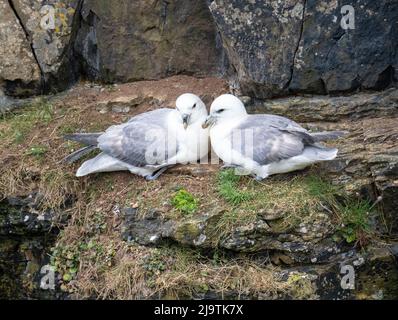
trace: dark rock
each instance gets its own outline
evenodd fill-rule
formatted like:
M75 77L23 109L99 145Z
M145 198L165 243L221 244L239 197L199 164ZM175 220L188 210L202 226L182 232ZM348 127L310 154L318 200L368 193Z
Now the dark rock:
M379 90L384 89L395 81L398 62L398 27L396 23L398 15L398 2L389 0L375 1L370 0L360 1L352 1L348 4L355 9L355 28L346 30L342 28L340 23L343 16L341 12L342 8L346 3L342 1L328 1L306 0L305 5L305 11L303 29L297 53L295 57L292 79L289 89L294 92L329 93L351 92L360 89L370 89Z
M0 202L0 236L6 236L10 235L15 236L29 236L40 235L44 233L50 233L53 229L53 223L55 223L55 213L50 210L42 212L38 211L37 208L40 201L40 195L32 195L25 198L11 197Z
M376 1L369 0L365 1L356 0L349 3L355 9L355 29L345 29L340 25L343 19L342 8L345 3L337 0L329 1L307 0L275 1L237 0L230 1L216 0L207 0L208 4L216 22L231 63L236 71L236 80L243 94L259 98L266 98L295 93L312 93L321 94L345 92L352 92L358 89L368 89L381 90L396 82L396 77L398 62L398 35L396 22L398 15L398 3L390 0Z
M33 93L38 93L41 85L41 76L39 67L32 52L31 47L24 30L11 6L7 0L0 0L0 8L1 12L0 21L0 44L0 89L3 88L6 94L11 94L24 95L25 92Z
M391 116L396 116L398 109L398 89L391 89L378 93L361 93L350 96L330 97L326 96L304 97L295 97L276 99L263 101L258 100L247 106L249 112L271 113L285 116L299 122L316 122L320 121L327 122L336 122L342 120L355 120L374 117L372 118Z
M300 37L304 5L304 1L291 0L287 1L263 1L237 0L229 1L217 0L208 2L209 6L222 37L223 43L230 61L237 73L237 80L243 94L256 97L270 97L284 94L290 81L293 61Z
M208 9L204 1L189 0L157 1L98 1L84 0L81 14L82 20L75 47L76 52L81 60L84 73L91 79L101 80L107 82L125 82L143 79L156 79L175 74L212 75L219 74L223 66L222 46L218 44L216 29Z
M124 222L122 230L122 238L126 241L133 241L143 245L151 245L160 243L163 239L168 238L173 228L173 222L165 220L162 217L156 210L152 210L143 218L139 217L137 209L129 208L122 209L122 215Z
M42 268L49 264L49 250L55 241L62 225L66 221L62 221L61 215L56 213L51 210L43 211L39 211L40 195L35 194L25 197L10 197L0 202L0 299L64 299L66 295L60 292L59 287L55 287L54 290L45 290L40 287L40 281L44 274Z
M364 251L358 252L354 250L350 252L342 254L336 256L334 261L326 265L304 266L296 267L282 271L282 278L290 284L290 288L287 294L287 298L300 299L306 299L310 298L315 299L356 299L360 300L367 299L373 300L390 299L396 300L398 296L398 269L396 265L396 260L397 256L392 253L397 244L386 247L371 247ZM343 278L347 273L342 266L348 266L353 271L352 286L351 290L342 286Z

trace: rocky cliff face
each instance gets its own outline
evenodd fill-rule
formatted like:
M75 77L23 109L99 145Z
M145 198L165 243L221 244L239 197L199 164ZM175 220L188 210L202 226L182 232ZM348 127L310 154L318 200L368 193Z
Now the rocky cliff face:
M117 1L63 0L46 1L38 0L2 0L1 5L6 15L0 16L0 21L5 27L1 29L3 41L9 44L4 47L0 60L0 80L6 94L16 96L23 96L67 88L81 75L90 79L109 83L148 79L157 79L176 74L187 74L201 76L222 74L228 64L214 23L205 1Z
M350 9L344 8L345 1L317 1L313 0L265 1L249 0L149 1L33 0L2 0L1 36L5 44L0 60L0 80L7 94L18 96L36 94L43 91L64 89L82 75L90 79L109 83L148 79L157 79L176 74L229 76L232 88L243 94L259 98L266 98L297 93L335 94L352 92L358 90L380 90L396 83L398 62L397 31L398 4L394 0L370 1L352 1Z
M157 79L180 73L200 75L218 75L222 67L222 47L217 38L217 32L208 9L203 1L118 1L117 4L111 1L95 1L85 0L83 4L81 14L82 18L81 25L75 44L75 49L82 62L83 72L93 79L109 82L122 82L146 79Z
M77 79L77 72L74 67L70 43L74 38L75 20L78 16L79 0L46 1L38 0L11 0L0 3L8 15L0 17L0 23L6 16L18 31L13 33L10 29L1 28L6 45L3 50L8 50L1 55L0 64L0 82L4 82L3 86L6 94L16 96L25 96L53 91L64 90ZM23 51L13 47L19 43L24 44ZM29 75L23 70L30 68ZM26 55L30 58L26 60L25 56Z
M41 80L40 70L32 51L31 45L27 38L23 27L20 22L16 17L14 12L8 1L2 0L0 2L1 15L0 26L0 40L2 44L0 48L0 85L7 87L13 85L17 86L22 90L26 89L31 93L36 92L40 86Z
M232 65L236 68L237 79L243 93L261 98L300 92L316 93L320 94L350 92L360 89L383 89L396 80L398 60L398 48L397 27L398 4L394 1L351 1L350 4L354 10L354 16L350 16L353 30L348 25L350 20L345 15L347 9L342 11L345 1L317 1L313 0L269 1L240 0L232 1L215 0L208 3L221 34Z
M289 0L181 1L0 0L0 101L0 112L21 106L22 112L0 117L0 298L62 298L70 294L83 298L225 298L377 299L398 297L397 279L398 189L397 127L398 93L396 87L398 65L398 3L392 0L351 1L355 12L355 28L342 28L344 1ZM60 164L62 158L78 147L62 140L63 134L78 131L99 131L141 112L172 105L179 94L190 91L200 94L208 105L219 94L229 91L226 80L203 77L209 75L223 76L229 80L230 91L243 96L248 111L284 115L313 130L347 130L349 135L334 143L340 150L338 159L300 173L271 178L262 183L221 173L218 166L183 166L170 171L160 181L143 185L140 178L122 173L98 175L81 180L74 177L75 168ZM39 99L10 99L65 89L80 77L105 84L143 79L160 79L174 74L189 74L197 77L179 76L157 81L145 81L119 85L81 84L46 101ZM39 289L40 269L47 264L55 267L57 290L48 292ZM356 273L355 291L341 287L341 266L352 266ZM378 92L332 97L335 94L356 92L360 90L383 90ZM264 100L298 93L316 93L320 96L298 96ZM184 211L180 206L188 201L194 210ZM186 197L179 203L175 198L182 189Z
M154 183L143 183L142 178L126 173L113 173L93 175L81 180L73 176L77 167L60 163L61 159L79 146L63 141L62 136L69 132L102 130L113 124L124 122L133 115L160 107L172 105L178 95L191 88L209 102L227 89L227 83L219 79L178 76L158 81L145 81L113 86L81 84L66 93L51 97L47 103L39 102L14 115L10 114L0 120L0 200L0 283L0 297L23 298L63 298L70 295L80 298L177 298L326 299L396 299L398 295L397 242L398 225L396 203L398 197L397 174L397 89L369 94L360 93L349 97L293 97L269 100L245 99L250 112L266 112L288 116L312 130L346 130L350 133L342 139L332 142L340 151L337 159L300 172L272 177L260 183L246 177L235 176L233 172L221 171L219 165L187 165L173 168ZM40 290L41 268L46 265L56 267L56 290ZM342 286L345 265L355 271L355 291Z

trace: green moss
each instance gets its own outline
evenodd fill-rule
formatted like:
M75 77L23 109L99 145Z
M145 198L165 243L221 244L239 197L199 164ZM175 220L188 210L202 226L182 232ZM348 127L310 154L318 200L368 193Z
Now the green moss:
M316 287L308 277L308 275L297 272L294 272L289 275L287 282L289 286L288 290L290 295L295 299L305 300L310 299L317 299L318 297L316 294Z
M199 201L190 193L186 190L184 189L180 189L173 197L171 202L174 207L182 213L185 214L193 214L198 208L198 203Z
M184 221L178 225L176 230L175 232L175 236L176 240L182 243L185 243L190 244L191 242L199 237L201 232L200 223L201 225L201 220L192 219L194 220Z

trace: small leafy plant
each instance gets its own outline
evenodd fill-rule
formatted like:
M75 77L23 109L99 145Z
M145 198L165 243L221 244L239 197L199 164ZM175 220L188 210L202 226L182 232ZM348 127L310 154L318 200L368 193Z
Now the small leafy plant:
M199 201L190 193L186 190L184 189L180 189L174 196L172 199L172 204L176 209L185 214L192 214L197 210Z

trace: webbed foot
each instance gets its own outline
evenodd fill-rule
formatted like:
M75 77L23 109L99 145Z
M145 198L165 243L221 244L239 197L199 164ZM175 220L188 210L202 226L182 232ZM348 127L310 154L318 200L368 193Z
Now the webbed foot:
M168 169L172 166L166 166L162 168L157 171L156 171L151 175L144 176L146 177L144 178L148 181L153 181L157 180L160 176L161 175Z

